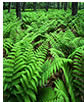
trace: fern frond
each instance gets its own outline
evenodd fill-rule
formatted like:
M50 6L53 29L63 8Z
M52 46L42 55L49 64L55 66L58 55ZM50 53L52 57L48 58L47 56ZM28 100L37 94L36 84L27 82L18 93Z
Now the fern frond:
M62 80L56 80L54 83L55 83L55 87L54 90L56 93L57 102L59 100L60 97L62 102L63 101L64 102L64 99L66 102L69 102L69 97L66 89L64 83L62 82ZM62 100L63 99L63 100Z
M3 44L3 48L5 51L7 56L13 47L13 40L10 38L6 38L7 39L4 39ZM5 56L5 55L4 54L4 56Z
M72 70L73 74L72 72L73 78L73 84L75 87L76 88L77 88L79 92L78 92L80 95L79 91L80 92L84 94L83 90L84 92L84 57L83 59L84 55L84 48L83 47L78 50L76 50L73 56L73 72Z

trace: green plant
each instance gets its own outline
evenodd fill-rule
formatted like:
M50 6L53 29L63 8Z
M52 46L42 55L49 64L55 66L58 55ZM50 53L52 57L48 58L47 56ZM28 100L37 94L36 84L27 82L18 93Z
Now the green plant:
M80 10L78 15L79 16L75 17L70 16L70 11L69 9L66 13L64 10L51 10L51 9L47 12L43 11L45 10L40 10L29 12L22 12L22 21L17 20L15 15L15 11L13 11L10 15L5 12L4 10L4 15L3 20L4 18L3 27L3 38L4 36L3 43L4 52L3 65L3 82L4 102L83 102L83 98L80 97L84 97L84 48L83 27L83 16L79 14L83 14L83 10Z

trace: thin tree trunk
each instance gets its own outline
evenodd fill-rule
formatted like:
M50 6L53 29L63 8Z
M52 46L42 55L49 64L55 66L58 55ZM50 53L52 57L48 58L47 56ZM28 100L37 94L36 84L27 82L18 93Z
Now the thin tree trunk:
M35 11L36 9L36 2L33 2L34 7L33 5Z
M3 2L3 8L5 11L6 7L6 2Z
M24 2L22 6L22 11L24 12L26 2Z
M20 18L18 19L21 19L21 3L20 2L16 2L16 16Z
M63 4L64 4L62 1L61 6L61 10L63 8Z
M11 6L11 2L9 2L8 9L8 13L10 13Z
M67 8L67 2L65 2L64 5L64 9L66 12Z
M46 11L48 11L49 3L46 3L46 8L45 6Z
M57 9L60 9L60 2L57 2Z
M72 16L76 15L78 10L78 2L72 2Z

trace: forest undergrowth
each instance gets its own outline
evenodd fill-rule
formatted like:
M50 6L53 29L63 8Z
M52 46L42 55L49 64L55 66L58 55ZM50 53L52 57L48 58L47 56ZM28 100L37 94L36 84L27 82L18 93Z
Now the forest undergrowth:
M22 18L23 19L19 20L16 18L16 14L14 10L12 10L10 14L5 10L4 9L3 16L3 78L4 102L84 102L84 10L79 10L77 15L75 16L71 16L71 11L69 10L65 11L63 10L49 9L47 13L45 10L38 10L34 11L30 10L25 10L25 12L22 12Z

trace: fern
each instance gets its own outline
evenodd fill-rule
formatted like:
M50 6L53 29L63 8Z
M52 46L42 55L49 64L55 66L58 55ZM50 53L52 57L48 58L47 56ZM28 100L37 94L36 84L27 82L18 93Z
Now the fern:
M8 38L6 39L4 39L3 44L3 48L6 53L7 56L13 47L13 43L12 39ZM5 57L5 52L4 55Z
M22 12L22 21L18 21L18 20L15 15L16 15L14 9L12 13L8 14L7 15L7 11L4 12L3 21L3 38L4 36L3 45L4 50L3 67L3 82L4 102L83 102L83 99L81 99L81 96L84 97L84 51L83 24L83 11L81 10L79 11L77 16L76 18L71 16L70 10L66 10L68 11L66 12L63 10L53 10L49 9L48 13L43 10L37 10L35 13L34 11L30 12Z
M66 89L63 82L60 80L56 80L56 82L54 82L56 86L55 85L54 91L56 92L56 96L57 102L58 102L58 100L65 102L63 101L66 100L64 101L69 102L69 97Z
M81 93L82 95L84 88L84 72L83 74L84 70L83 64L84 65L83 63L84 61L83 55L84 57L84 46L81 47L75 50L72 54L72 55L69 56L72 57L73 61L73 69L72 74L73 72L72 76L73 74L73 84L75 88L76 91L76 88L79 96L80 94ZM81 92L80 92L80 91L81 91Z

